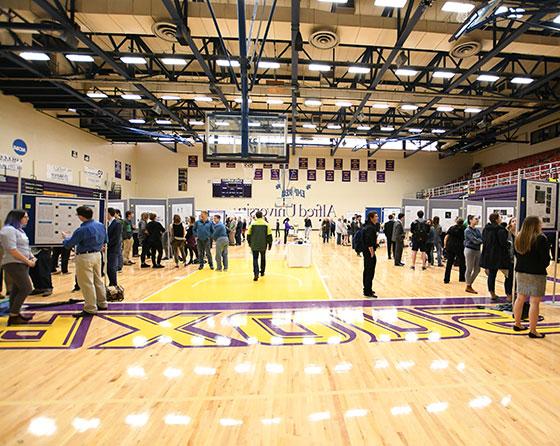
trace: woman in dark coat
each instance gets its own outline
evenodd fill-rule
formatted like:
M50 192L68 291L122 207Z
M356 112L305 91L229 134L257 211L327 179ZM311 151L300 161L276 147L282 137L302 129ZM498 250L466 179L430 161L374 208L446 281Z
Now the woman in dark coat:
M498 270L509 270L510 264L510 256L508 246L508 230L501 225L502 221L499 213L492 213L489 217L490 222L485 227L482 234L483 242L483 246L480 263L481 267L485 269L488 277L487 283L489 292L493 301L497 301L498 297L495 292L495 283Z
M448 229L444 242L444 246L447 258L447 262L445 270L444 281L446 284L450 282L451 271L455 262L457 262L459 267L459 282L465 282L466 267L464 253L464 226L463 228L464 220L461 218L457 218L456 223Z

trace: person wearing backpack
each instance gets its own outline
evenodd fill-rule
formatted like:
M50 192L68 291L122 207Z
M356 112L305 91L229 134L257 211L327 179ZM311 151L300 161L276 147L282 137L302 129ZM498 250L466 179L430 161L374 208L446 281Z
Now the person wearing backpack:
M377 248L377 236L379 228L378 223L379 218L377 212L370 212L367 216L367 221L363 228L358 231L356 235L356 248L360 247L363 254L364 263L363 272L363 296L370 298L377 298L377 296L373 290L372 285L375 273L376 264L377 260L375 252Z
M427 267L427 245L429 234L429 226L424 218L424 211L420 210L417 213L417 219L411 224L412 242L412 264L411 269L415 269L416 260L418 251L421 251L422 264L422 268L424 271Z
M404 266L404 263L402 263L402 255L404 247L405 233L403 224L405 213L399 213L397 219L394 224L392 234L392 240L394 244L394 266Z
M444 247L446 252L447 260L444 278L444 283L448 284L450 280L451 271L455 262L457 261L459 268L459 282L465 282L466 268L465 264L464 249L465 234L464 225L464 220L460 217L456 219L456 224L450 227L444 240Z

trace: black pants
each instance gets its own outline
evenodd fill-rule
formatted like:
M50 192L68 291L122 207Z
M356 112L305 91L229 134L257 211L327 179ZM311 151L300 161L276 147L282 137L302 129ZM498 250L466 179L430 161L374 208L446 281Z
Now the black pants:
M280 237L280 229L278 228L276 229L275 230L275 237L278 238Z
M160 265L163 255L163 248L162 241L160 240L155 240L157 241L152 241L149 243L152 262L152 266L156 265Z
M53 288L51 277L51 268L52 266L51 249L41 249L36 256L36 263L34 268L30 268L29 273L35 289L40 290L45 290Z
M394 254L394 264L399 266L402 262L402 257L404 246L404 241L403 239L393 242Z
M137 257L139 254L139 250L140 244L137 233L133 233L133 238L132 255L133 257Z
M260 272L261 275L265 273L266 265L266 250L264 251L252 251L253 257L253 265L254 277L258 277ZM259 254L260 256L260 269L259 266Z
M118 252L107 252L107 273L109 281L109 286L117 286L118 284L117 277L117 273L119 261L119 256Z
M236 232L235 236L236 244L237 246L241 245L242 233L240 232Z
M149 257L150 255L150 245L148 240L146 239L144 239L141 244L141 263L144 264L145 264L146 257Z
M395 242L392 241L390 236L387 236L387 247L388 259L391 259L392 253L395 254Z
M288 235L289 233L289 229L284 229L284 244L287 244Z
M466 267L464 253L462 252L456 253L451 251L447 251L447 262L445 271L444 282L448 283L450 281L451 271L455 262L459 264L459 282L465 282Z
M61 269L62 273L68 273L68 266L71 250L67 249L63 247L54 247L52 255L52 264L51 271L54 272L57 270L59 258L60 256L61 262Z
M342 241L342 235L341 233L337 233L336 235L337 239L337 245L341 245Z
M363 270L363 292L365 296L373 293L372 285L375 274L376 264L377 260L375 255L371 256L369 249L368 249L363 252L364 267Z
M428 262L430 265L434 265L434 244L432 243L426 243L426 250L427 254Z

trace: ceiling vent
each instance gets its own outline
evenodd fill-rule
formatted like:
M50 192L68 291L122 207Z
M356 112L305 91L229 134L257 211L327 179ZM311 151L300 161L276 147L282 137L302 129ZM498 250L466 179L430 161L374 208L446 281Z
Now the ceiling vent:
M166 22L155 22L152 26L152 31L155 35L163 40L170 42L177 42L177 36L176 38L177 29L176 25L172 23Z
M470 57L475 56L481 51L482 47L482 43L476 40L464 39L456 42L450 51L450 55L457 58L461 59Z
M312 33L309 38L309 43L316 48L324 50L331 49L337 46L339 42L339 38L337 34L330 30L326 30L318 30Z

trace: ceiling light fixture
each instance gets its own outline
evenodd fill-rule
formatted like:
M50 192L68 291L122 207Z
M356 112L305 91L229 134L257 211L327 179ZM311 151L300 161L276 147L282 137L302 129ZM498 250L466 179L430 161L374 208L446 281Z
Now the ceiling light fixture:
M66 54L65 57L69 60L75 62L94 62L94 58L93 57L89 55L77 54Z
M375 0L374 6L383 7L403 8L405 5L407 0Z
M419 128L410 128L407 130L411 133L422 133L423 130Z
M309 107L318 107L322 105L322 103L320 100L314 99L308 99L304 101L304 104Z
M274 98L270 98L265 102L270 105L281 105L285 102L281 99Z
M385 103L375 103L371 106L375 109L388 109L389 107L389 105Z
M240 65L239 61L235 60L219 59L216 62L218 66L227 67L229 66L234 67L239 67Z
M280 68L280 64L279 62L271 61L264 61L262 60L258 62L258 68L263 69L276 69Z
M338 101L334 104L338 107L351 107L353 104L351 102L347 101Z
M401 109L405 110L409 110L413 111L418 109L418 106L413 104L405 104L401 106Z
M140 100L142 99L140 95L136 94L121 94L121 98L127 100Z
M465 113L474 113L474 114L478 113L482 111L482 109L474 107L468 107L470 108L465 108Z
M189 124L192 125L197 125L195 126L204 125L204 121L196 120L189 120Z
M214 100L210 97L206 96L198 96L193 99L197 102L211 102Z
M553 23L560 23L560 15L558 15L553 21Z
M311 129L315 129L316 127L316 125L312 123L306 123L301 126L304 128Z
M277 128L283 128L285 127L285 123L281 122L274 122L273 124L272 122L272 127Z
M324 72L332 70L330 65L313 63L308 65L308 69L311 71L317 71Z
M230 125L231 124L227 121L215 121L215 125L221 127L226 127Z
M184 59L178 58L162 58L161 61L163 63L166 65L186 65L187 63L188 62Z
M438 78L449 79L455 76L456 74L455 72L449 71L436 71L431 75L435 78Z
M327 127L329 129L335 130L339 130L341 129L341 125L337 124L328 124Z
M248 125L250 127L260 127L261 125L261 123L259 122L249 122Z
M349 73L354 74L366 74L370 72L371 71L369 67L359 66L349 66L348 71Z
M525 85L530 84L535 81L534 80L534 79L527 77L514 77L511 81L511 83L516 84L520 84Z
M45 53L37 52L23 52L19 53L19 56L26 60L33 61L45 61L50 60L50 56Z
M475 5L468 3L464 2L452 1L447 1L442 7L442 11L448 12L461 13L468 13L472 11L473 8L474 10Z
M237 103L241 104L242 103L242 99L241 97L237 97L233 100ZM248 102L248 103L252 103L252 101L249 97Z
M135 56L123 56L119 58L123 63L130 64L146 64L147 60L143 57Z
M144 124L145 122L145 120L141 118L131 118L133 119L129 119L129 122L133 124Z
M357 130L364 131L368 131L372 128L370 126L364 125L359 125L358 127L357 125Z
M107 98L107 94L104 93L99 91L91 91L93 92L88 92L87 95L88 97L97 99L98 98Z
M484 82L494 82L498 80L499 78L499 76L487 74L482 74L477 77L478 82L479 81Z
M165 119L156 119L155 123L162 125L168 125L172 123L172 121Z
M165 100L179 100L182 99L178 96L172 95L164 95L160 97L162 98L160 99Z
M418 71L413 69L407 68L400 68L396 70L395 73L398 76L414 76L418 74Z
M437 128L432 130L432 133L437 134L441 134L446 132L444 131L446 130Z
M388 132L394 131L394 127L392 126L381 126L380 129L381 131Z
M438 112L452 112L454 109L454 107L446 105L440 105L442 106L438 106L437 109Z

